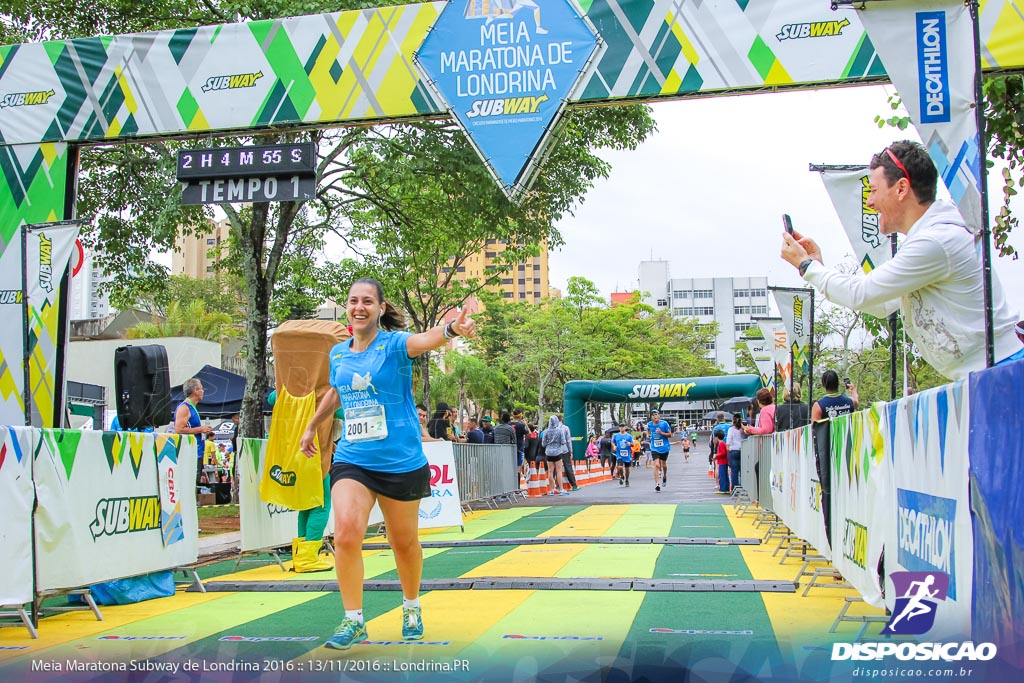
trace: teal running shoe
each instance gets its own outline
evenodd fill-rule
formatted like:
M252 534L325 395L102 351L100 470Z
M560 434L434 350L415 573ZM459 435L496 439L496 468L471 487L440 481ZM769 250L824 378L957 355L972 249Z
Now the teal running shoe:
M335 634L326 641L325 646L326 648L338 650L346 650L351 649L352 645L366 641L368 637L366 629L364 624L357 622L350 618L346 617L337 628Z
M423 626L420 607L413 607L411 608L403 608L402 638L406 640L421 640L423 637Z

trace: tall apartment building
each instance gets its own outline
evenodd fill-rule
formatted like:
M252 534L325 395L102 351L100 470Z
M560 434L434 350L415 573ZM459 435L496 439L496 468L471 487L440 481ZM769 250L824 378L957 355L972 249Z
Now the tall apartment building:
M541 244L540 255L520 264L513 265L510 271L503 273L499 284L487 287L490 292L501 292L505 300L538 303L543 299L552 296L553 292L549 284L549 264L547 242ZM498 256L506 248L502 240L487 239L484 251L469 255L456 274L457 279L483 278Z
M205 279L214 277L216 264L227 255L216 248L229 237L230 227L227 219L217 221L209 221L209 232L187 236L179 234L175 241L175 248L171 260L171 275L183 274L195 279Z
M700 278L671 278L668 261L643 261L639 267L639 287L645 303L658 310L671 310L674 317L696 318L699 324L719 323L719 333L714 341L708 344L708 357L730 373L736 371L736 356L733 348L748 327L755 326L754 317L769 316L768 286L766 277Z
M96 263L92 253L85 253L84 262L78 274L71 278L70 293L70 320L84 320L104 318L111 312L108 294L101 292L101 286L109 279Z

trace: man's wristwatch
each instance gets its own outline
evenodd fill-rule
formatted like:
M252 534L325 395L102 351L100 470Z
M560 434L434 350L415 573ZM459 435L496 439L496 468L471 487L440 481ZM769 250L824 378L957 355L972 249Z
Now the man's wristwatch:
M800 276L804 276L805 273L809 266L813 263L813 259L807 258L799 264L798 268Z

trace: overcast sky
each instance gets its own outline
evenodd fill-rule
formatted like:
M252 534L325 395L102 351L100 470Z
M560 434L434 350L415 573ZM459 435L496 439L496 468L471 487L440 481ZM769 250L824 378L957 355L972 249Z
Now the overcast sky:
M866 164L872 155L896 139L919 139L915 130L879 129L873 116L888 112L888 87L871 86L713 98L653 104L653 114L659 130L635 151L599 153L613 165L609 179L598 182L575 213L558 224L566 245L550 254L550 284L563 289L570 276L581 275L595 282L604 296L636 288L640 260L668 259L672 278L697 277L767 276L770 285L802 286L796 271L779 257L783 212L791 214L796 229L814 237L822 247L825 264L833 264L853 254L819 175L808 171L808 164ZM996 259L995 269L1014 308L1024 312L1024 260ZM997 182L991 185L996 201L1001 201L1001 178L992 176ZM1024 235L1013 235L1012 244L1024 249ZM1016 202L1017 214L1024 213L1024 202Z

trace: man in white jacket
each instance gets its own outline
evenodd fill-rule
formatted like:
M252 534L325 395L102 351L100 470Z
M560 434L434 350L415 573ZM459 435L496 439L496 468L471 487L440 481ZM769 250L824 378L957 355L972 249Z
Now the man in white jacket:
M783 233L782 258L798 269L803 277L831 302L882 318L900 309L906 330L927 362L945 376L955 380L986 366L983 276L979 241L967 228L955 205L935 199L938 174L925 148L912 140L894 143L872 158L870 165L870 194L866 204L879 212L881 234L903 233L897 256L869 273L845 273L823 266L819 247L813 240L798 233ZM1024 348L1013 332L1018 316L1007 303L1000 283L993 272L992 285L995 361L1024 359Z

